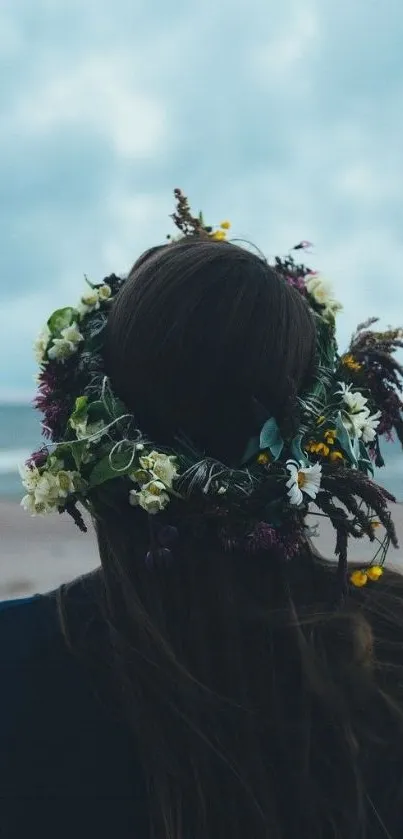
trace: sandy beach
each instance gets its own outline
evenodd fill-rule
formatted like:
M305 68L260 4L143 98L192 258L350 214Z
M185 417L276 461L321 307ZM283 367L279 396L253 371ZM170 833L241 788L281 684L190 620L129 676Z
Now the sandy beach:
M82 534L68 516L29 517L17 503L1 501L0 508L1 557L0 580L0 599L7 599L51 590L61 584L95 568L99 563L95 538L90 526L88 534ZM390 549L388 565L403 569L403 504L393 506L392 514L398 531L400 546L398 550ZM320 519L321 533L315 544L321 553L330 558L334 552L334 533L329 523L324 519ZM374 546L367 540L350 540L350 559L367 561L373 556ZM312 515L311 524L316 519Z

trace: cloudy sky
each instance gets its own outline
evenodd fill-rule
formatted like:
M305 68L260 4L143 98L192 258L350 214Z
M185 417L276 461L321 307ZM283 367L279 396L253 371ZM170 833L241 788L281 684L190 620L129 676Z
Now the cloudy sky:
M32 393L31 341L52 308L73 302L82 288L84 272L97 281L110 271L125 271L143 248L162 239L169 230L173 187L181 186L212 223L230 216L235 235L253 240L268 255L284 252L303 237L316 243L310 262L332 280L346 310L340 321L340 339L346 340L356 321L377 313L385 323L403 321L403 8L400 0L230 0L171 0L2 0L0 7L0 209L1 224L0 398L7 399Z

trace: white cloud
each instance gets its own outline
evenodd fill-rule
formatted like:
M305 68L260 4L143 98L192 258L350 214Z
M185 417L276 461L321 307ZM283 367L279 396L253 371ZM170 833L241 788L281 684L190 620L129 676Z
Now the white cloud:
M10 361L1 372L0 389L31 386L31 339L51 308L70 302L80 293L84 272L95 278L127 269L144 248L163 239L169 231L173 187L183 186L196 209L203 208L212 224L230 215L234 234L253 242L270 256L286 251L303 237L316 243L310 262L328 276L346 307L340 322L340 337L346 341L357 320L380 313L383 323L394 322L403 310L401 275L402 253L403 136L401 52L403 9L393 0L388 19L364 1L333 3L328 0L287 0L275 6L263 0L212 2L197 6L181 2L171 8L159 0L153 6L121 0L83 4L77 0L16 1L0 11L0 148L2 259L0 326L0 353ZM16 345L19 351L10 357L9 347Z
M107 57L94 55L84 59L79 66L65 66L62 72L51 74L34 88L22 93L21 98L12 104L9 111L0 118L0 131L28 136L37 135L47 136L58 129L77 131L83 128L89 129L111 143L116 153L123 159L134 160L155 155L167 146L169 135L169 121L164 103L154 96L144 94L138 89L125 64L115 53Z
M271 86L283 88L288 85L293 89L288 92L301 93L301 87L308 88L307 67L320 45L320 25L318 11L315 5L299 2L292 5L272 29L269 37L263 45L253 52L252 61L252 67L263 82Z

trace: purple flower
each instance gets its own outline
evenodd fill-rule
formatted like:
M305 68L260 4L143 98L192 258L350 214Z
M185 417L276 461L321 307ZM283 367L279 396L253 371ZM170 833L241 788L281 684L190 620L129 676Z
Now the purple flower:
M287 536L282 540L282 544L284 549L284 557L286 560L290 560L299 555L301 547L301 541L299 533L295 533Z
M295 288L302 293L306 294L306 288L304 280L302 276L297 276L287 275L286 280L288 284Z
M25 465L29 467L33 466L39 468L44 465L48 457L49 453L48 447L44 446L39 450L33 453L27 460Z
M259 522L254 528L247 538L247 547L249 551L256 552L269 549L279 541L277 532L272 526L264 522Z

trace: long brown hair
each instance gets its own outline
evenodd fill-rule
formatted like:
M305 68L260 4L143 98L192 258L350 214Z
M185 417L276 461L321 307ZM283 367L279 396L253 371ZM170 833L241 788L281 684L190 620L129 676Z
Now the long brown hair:
M341 610L334 612L334 570L309 549L287 565L269 552L255 558L226 553L200 539L182 540L173 562L149 569L145 561L148 543L147 516L117 497L100 502L95 522L100 552L105 626L102 654L120 708L141 759L148 788L151 834L158 839L359 839L399 834L403 720L398 673L403 629L401 614L403 585L389 580L364 595L356 594ZM202 450L229 463L238 463L249 439L257 430L253 406L257 400L275 417L286 435L298 426L298 396L315 372L315 327L303 297L285 284L262 259L236 246L199 239L152 250L136 263L109 316L104 363L114 389L136 416L140 426L161 444L172 442L178 433L185 434Z

